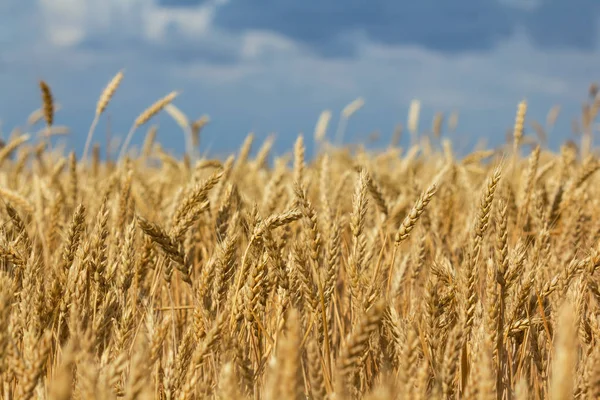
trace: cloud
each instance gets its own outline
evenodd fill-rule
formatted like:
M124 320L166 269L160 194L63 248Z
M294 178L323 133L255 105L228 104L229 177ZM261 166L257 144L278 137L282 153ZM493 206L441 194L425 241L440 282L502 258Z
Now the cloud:
M213 23L216 9L224 0L205 1L201 3L185 2L169 2L168 8L147 0L91 0L83 2L76 0L39 0L39 12L42 20L43 40L52 46L59 48L72 48L76 50L124 56L134 54L139 58L147 58L155 62L159 61L177 63L205 61L221 64L236 62L240 51L237 36L213 29Z
M369 2L354 0L342 2L330 0L262 0L258 2L245 0L93 0L83 2L76 0L39 0L47 39L55 46L77 46L95 51L117 51L122 48L155 58L185 62L205 61L221 64L234 63L247 54L240 42L248 35L267 34L321 58L350 59L357 56L361 43L372 43L389 46L416 46L449 55L473 53L492 50L515 35L526 33L536 48L547 50L556 48L593 50L599 41L597 30L600 13L600 3L595 0L581 0L575 8L569 0L456 0L452 1L424 0L415 1L373 0Z
M181 7L193 7L204 4L206 0L157 0L156 2L159 6L166 7L174 8Z
M595 48L598 44L598 21L600 14L600 2L593 0L582 0L577 2L577 6L567 0L546 0L538 7L536 11L526 16L525 21L528 31L537 45L543 48L561 47L566 48L576 48L590 50Z
M451 1L425 0L412 1L374 0L367 2L356 0L343 1L323 0L263 0L259 2L246 0L233 0L219 9L215 19L215 25L230 31L241 32L251 29L261 29L273 31L311 47L317 54L325 56L337 56L342 45L344 55L353 54L353 49L343 37L358 31L374 42L390 45L416 45L440 52L457 53L489 50L521 29L525 30L542 49L560 46L591 50L597 43L597 31L600 2L593 0L581 0L575 8L571 0L524 1L517 3L512 0L507 1L455 0Z
M543 120L548 109L556 103L563 103L562 132L568 132L570 116L577 116L587 86L600 68L597 52L589 48L591 41L570 46L572 39L562 38L541 43L524 24L553 4L509 0L477 6L465 21L460 6L470 3L458 0L439 12L428 1L416 6L403 2L404 16L395 3L378 0L369 9L351 0L343 13L330 2L282 2L272 10L261 7L268 16L243 15L251 4L240 0L208 1L90 0L82 3L71 0L22 0L24 8L0 2L0 32L11 36L0 35L0 85L12 96L0 96L0 107L5 129L22 123L31 111L39 106L38 79L47 79L64 109L57 115L57 123L70 125L74 132L87 132L97 97L114 72L126 68L125 78L108 111L114 136L125 133L137 113L171 90L183 90L175 103L193 119L207 112L213 120L203 139L214 151L233 151L250 129L260 138L277 131L279 149L289 149L298 131L310 135L320 112L327 107L335 112L360 95L366 99L366 106L352 118L347 138L358 141L375 128L389 135L396 123L405 121L409 101L418 97L423 103L423 126L427 127L434 111L461 111L460 131L464 138L490 137L493 145L503 140L505 128L513 124L516 103L523 98L530 100L529 118ZM154 122L160 123L159 138L177 150L183 148L174 124L162 114ZM239 17L247 20L236 28L228 25L232 7L239 7ZM85 134L72 135L71 146L82 148ZM593 37L593 28L582 23L584 31ZM98 132L104 131L107 120L103 118ZM272 26L270 20L279 15L280 21ZM139 143L144 136L142 132L133 139ZM596 6L581 0L590 10ZM469 31L480 37L467 38ZM500 11L495 17L488 10Z

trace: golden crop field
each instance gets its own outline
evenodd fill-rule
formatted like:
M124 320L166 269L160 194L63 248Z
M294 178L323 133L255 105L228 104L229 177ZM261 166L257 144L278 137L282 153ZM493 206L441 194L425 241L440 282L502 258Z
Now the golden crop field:
M538 123L538 138L526 134L526 102L519 103L509 145L497 149L477 151L461 158L454 155L451 141L430 136L403 150L394 144L381 151L328 146L326 131L331 114L323 113L314 136L320 150L312 159L305 158L305 137L299 135L291 152L270 162L272 139L256 144L250 134L237 153L225 159L199 158L193 150L207 118L191 121L172 104L178 93L167 94L135 119L117 160L102 160L92 134L124 76L120 72L101 95L82 158L50 146L46 139L61 130L53 126L56 107L49 84L41 82L42 106L29 120L45 125L41 138L15 133L0 151L0 396L5 399L308 399L600 399L600 246L600 160L593 150L591 126L600 104L593 100L585 110L581 145L565 144L557 154L547 149ZM154 140L156 131L150 128L139 152L129 152L128 143L158 113L167 112L181 125L188 152L183 160L172 157Z

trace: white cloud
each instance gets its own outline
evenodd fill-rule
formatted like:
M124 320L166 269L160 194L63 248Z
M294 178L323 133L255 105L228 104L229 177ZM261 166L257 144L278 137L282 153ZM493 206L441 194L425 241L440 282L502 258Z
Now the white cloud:
M159 41L165 37L168 28L172 25L176 26L179 32L184 35L191 38L196 38L207 34L211 28L215 12L215 7L213 4L195 8L170 9L151 6L144 10L144 32L147 38L155 41Z
M255 59L270 53L277 53L280 55L288 54L298 50L298 46L291 40L280 35L266 31L250 31L242 35L241 42L242 40L241 54L243 58L248 60Z
M40 0L40 5L47 37L51 44L61 47L69 47L77 44L85 37L86 29L85 23L87 6L85 2L77 0Z
M61 47L75 46L87 37L99 33L110 33L111 29L116 29L127 35L132 35L151 42L163 42L171 26L175 27L180 35L193 39L198 39L210 32L216 9L227 0L214 0L198 7L174 8L161 7L151 0L39 0L40 10L44 23L45 34L51 44Z

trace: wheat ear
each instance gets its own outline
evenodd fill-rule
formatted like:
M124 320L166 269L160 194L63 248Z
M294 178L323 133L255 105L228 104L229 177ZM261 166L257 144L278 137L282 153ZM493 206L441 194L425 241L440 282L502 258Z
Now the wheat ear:
M148 122L151 118L157 114L169 104L177 97L178 93L177 91L174 91L155 102L137 117L128 133L124 142L121 148L119 155L117 159L120 164L123 158L131 140L136 129Z
M100 117L103 113L108 105L114 94L120 85L124 75L123 69L114 76L105 88L101 94L98 101L94 118L89 130L86 141L82 158L82 162L85 162L89 149L91 142L92 137Z
M48 127L52 126L54 119L54 105L52 93L49 86L45 81L41 80L39 83L42 95L43 108L44 118Z

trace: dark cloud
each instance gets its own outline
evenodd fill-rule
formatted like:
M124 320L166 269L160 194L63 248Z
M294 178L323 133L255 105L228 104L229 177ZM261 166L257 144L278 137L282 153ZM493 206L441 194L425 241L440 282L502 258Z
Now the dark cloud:
M428 0L402 1L394 0L348 1L328 0L232 0L218 9L216 20L217 25L230 31L243 31L249 29L263 29L277 32L306 45L321 55L328 56L351 55L354 51L352 45L344 42L342 38L350 32L359 32L376 42L392 45L419 45L439 52L452 53L489 50L501 40L510 36L518 28L523 27L532 37L537 46L547 48L568 46L577 48L590 49L596 44L596 23L600 10L600 0L580 0L576 7L571 0L547 0L535 10L528 11L506 6L495 0L454 0L450 1ZM340 44L344 44L342 52L337 49Z
M538 10L526 18L526 25L536 44L544 48L563 48L568 47L582 49L590 49L595 47L597 39L598 19L600 12L600 2L596 0L579 0L576 4L568 0L546 0Z
M373 41L388 44L417 44L434 50L446 52L456 52L464 50L482 50L492 47L497 41L510 35L513 29L510 16L511 10L494 2L478 0L455 0L451 1L423 0L404 2L389 0L373 0L369 2L354 0L341 2L330 0L305 0L301 2L290 0L265 0L259 2L239 1L234 0L219 8L216 18L216 24L231 30L264 29L276 31L310 46L320 51L331 49L341 35L354 31L362 32Z

